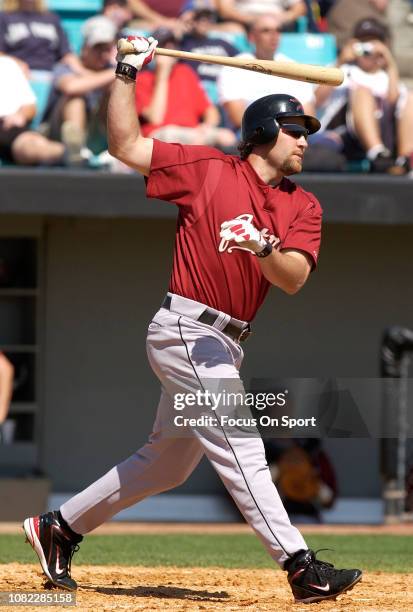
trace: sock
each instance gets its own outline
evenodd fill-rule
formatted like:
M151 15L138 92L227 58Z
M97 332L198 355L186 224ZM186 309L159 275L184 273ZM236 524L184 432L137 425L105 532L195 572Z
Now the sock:
M79 534L72 530L63 517L59 509L57 512L58 520L61 526L68 534L73 540L79 541L84 538L81 534Z
M288 571L289 571L289 568L294 561L300 556L307 551L303 549L300 550L295 552L290 558L285 561L283 566L283 570Z

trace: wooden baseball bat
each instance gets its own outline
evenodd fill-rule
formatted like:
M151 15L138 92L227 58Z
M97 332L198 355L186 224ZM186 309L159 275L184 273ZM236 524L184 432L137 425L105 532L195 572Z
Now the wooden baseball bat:
M337 86L343 82L344 75L341 69L337 68L306 64L294 62L282 62L269 60L251 59L239 57L229 57L201 54L188 52L172 49L156 48L156 53L160 55L168 56L195 61L217 64L255 71L260 73L313 83ZM121 54L136 53L135 49L131 42L121 38L118 42L118 49Z

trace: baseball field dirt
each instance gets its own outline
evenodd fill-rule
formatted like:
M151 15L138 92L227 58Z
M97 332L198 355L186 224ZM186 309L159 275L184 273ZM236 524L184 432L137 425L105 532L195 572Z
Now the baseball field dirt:
M270 570L207 568L156 568L105 566L79 566L72 572L79 584L76 608L40 607L51 612L61 609L104 611L127 610L197 612L233 612L237 611L272 612L308 612L312 609L329 612L412 612L413 608L412 574L395 574L367 571L362 582L350 592L333 601L311 606L299 604L293 605L290 591L282 573ZM0 591L44 590L44 580L37 565L8 564L0 566ZM2 606L2 610L12 612L21 608Z
M265 568L229 569L222 567L145 567L141 565L84 565L75 563L72 574L79 584L76 607L16 607L1 606L1 610L13 612L17 609L34 610L84 610L103 611L126 610L201 612L234 612L239 611L270 612L309 612L313 610L331 612L413 612L413 573L399 573L376 571L365 571L361 582L350 592L339 597L337 601L327 601L311 606L293 603L291 593L283 573L279 571ZM135 535L153 533L160 536L170 533L209 534L250 533L250 527L242 524L226 525L177 524L109 523L96 530L96 535L124 534ZM37 563L0 563L0 591L34 591L52 593L45 589L45 579ZM408 536L413 535L413 524L388 526L300 526L305 534L358 534ZM0 523L0 537L9 534L21 535L21 525L17 523Z

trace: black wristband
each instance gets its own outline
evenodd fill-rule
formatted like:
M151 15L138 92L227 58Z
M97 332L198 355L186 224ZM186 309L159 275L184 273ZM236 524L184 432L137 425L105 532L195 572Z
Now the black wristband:
M272 252L273 248L271 243L270 242L266 242L266 244L264 248L259 252L257 252L255 253L257 257L263 258L266 257Z
M115 72L116 75L124 76L129 79L129 80L136 81L137 73L137 69L129 64L120 62L118 62L117 65Z

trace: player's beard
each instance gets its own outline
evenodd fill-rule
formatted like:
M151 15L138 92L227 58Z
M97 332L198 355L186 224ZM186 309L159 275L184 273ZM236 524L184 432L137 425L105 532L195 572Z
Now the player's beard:
M302 170L302 159L301 159L295 155L286 158L283 163L281 167L281 171L283 172L284 176L289 176L296 173L300 173Z

